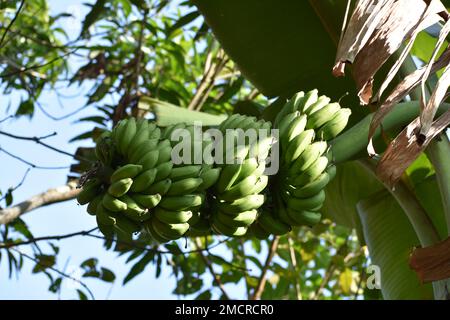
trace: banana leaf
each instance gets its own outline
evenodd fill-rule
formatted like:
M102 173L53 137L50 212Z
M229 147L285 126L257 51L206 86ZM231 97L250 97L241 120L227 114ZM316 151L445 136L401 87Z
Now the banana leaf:
M421 284L415 272L409 268L408 262L410 253L415 246L420 246L420 243L415 233L404 212L392 196L384 190L366 199L359 202L357 206L363 229L365 240L368 246L372 263L380 268L381 278L381 288L384 299L392 300L395 299L433 299L433 294L432 285L425 285Z

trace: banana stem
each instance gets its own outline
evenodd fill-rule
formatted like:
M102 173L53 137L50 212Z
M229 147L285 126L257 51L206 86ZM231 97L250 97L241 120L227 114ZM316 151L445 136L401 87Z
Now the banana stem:
M447 231L450 236L450 163L449 159L450 155L450 144L448 136L445 133L441 135L440 139L434 139L429 145L426 151L426 153L434 168L435 169L437 182L440 190L443 206L447 224Z
M332 149L335 163L337 164L348 161L363 158L367 155L366 149L368 142L368 133L373 114L369 114L357 124L330 142ZM383 128L386 132L395 129L399 129L406 125L420 115L420 105L418 101L411 101L398 104L384 119L382 123ZM438 110L437 115L438 116L450 109L450 104L443 103ZM379 127L374 136L375 140L382 134Z

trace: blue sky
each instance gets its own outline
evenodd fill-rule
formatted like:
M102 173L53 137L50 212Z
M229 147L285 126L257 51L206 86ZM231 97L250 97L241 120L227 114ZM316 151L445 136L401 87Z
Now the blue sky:
M57 268L68 272L75 269L84 260L91 257L98 258L101 265L112 269L118 278L113 286L96 280L84 280L98 299L177 299L178 297L172 294L175 284L174 278L170 278L170 268L164 268L159 280L154 278L155 272L153 266L149 267L139 276L122 288L121 282L132 266L124 264L126 257L118 258L116 254L105 250L101 240L79 237L59 241L60 251L57 263ZM92 115L95 110L89 108L63 121L52 121L37 109L32 120L25 118L9 120L0 124L0 130L24 136L42 136L55 131L59 134L45 141L52 145L73 153L79 145L87 146L89 142L67 144L69 139L91 128L91 124L73 123L77 118ZM38 209L23 216L24 221L29 225L35 237L70 233L92 228L96 225L95 219L87 214L84 207L78 206L74 200ZM26 261L25 266L19 276L9 279L6 258L0 264L0 299L58 299L57 295L48 292L49 281L44 274L34 275L30 273L35 263ZM0 147L37 165L48 166L70 166L72 158L44 148L32 142L24 142L0 136ZM67 170L43 170L33 169L28 175L23 185L14 194L14 204L22 201L49 188L63 185L66 181ZM45 91L40 100L48 113L57 116L62 116L84 105L86 90L82 88L68 88L63 90L65 95L72 96L59 102L54 93ZM52 13L73 12L77 18L63 26L73 37L79 34L81 20L89 9L81 4L89 1L76 0L66 1L48 0ZM22 178L28 166L0 152L0 189L4 190L17 184ZM20 93L7 96L0 94L1 107L0 120L14 112L14 108L20 101ZM76 295L69 283L63 284L61 299L74 299ZM231 297L242 298L244 290L242 285L227 286ZM76 68L80 61L70 60L71 66ZM223 253L223 249L218 248L214 253L218 254ZM6 107L10 102L13 107L8 111ZM211 278L205 274L205 278L210 284ZM20 248L25 252L29 252L25 247ZM212 291L217 298L218 291Z

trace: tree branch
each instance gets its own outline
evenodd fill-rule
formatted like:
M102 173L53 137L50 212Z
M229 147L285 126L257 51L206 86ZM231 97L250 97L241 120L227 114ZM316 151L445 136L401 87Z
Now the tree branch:
M209 248L204 248L206 249L200 250L198 252L213 277L214 281L222 292L222 294L226 300L230 300L230 299L221 281L219 276L215 272L211 262L203 253L203 250L207 251L208 249ZM199 238L195 238L195 244L198 250L199 249L203 246L202 245L201 241Z
M257 287L256 287L253 295L251 300L259 300L261 297L264 290L267 279L266 280L266 275L269 268L271 262L277 250L279 242L279 236L274 236L273 240L272 240L266 260L262 270L261 273Z
M55 188L50 189L44 192L34 196L29 199L18 204L12 207L7 208L0 210L0 224L6 224L10 223L20 216L28 212L40 207L73 199L77 196L81 189L77 189L77 181L71 181L65 185Z
M300 283L298 277L296 276L297 272L297 263L295 255L295 250L294 250L292 237L288 234L288 245L289 249L291 266L294 272L294 280L295 290L297 298L297 300L302 300L302 297Z
M29 166L34 169L53 170L65 169L69 169L71 167L69 166L43 166L37 165L22 158L18 156L11 153L0 146L0 152L2 152L15 159Z
M6 28L0 40L0 48L4 47L2 45L5 38L8 32L13 25L16 20L18 17L25 3L25 0L22 0L17 11L16 11L15 15Z

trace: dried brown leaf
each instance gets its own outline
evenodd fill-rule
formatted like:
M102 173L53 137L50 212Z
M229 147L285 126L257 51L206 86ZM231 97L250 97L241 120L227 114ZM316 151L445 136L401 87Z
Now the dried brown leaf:
M393 187L400 178L405 170L414 162L424 150L433 138L446 128L450 123L450 111L447 111L431 125L431 127L426 136L422 136L419 134L420 126L420 118L418 117L412 122L391 142L377 166L377 175L383 182L392 187Z
M409 261L410 268L414 270L418 275L421 281L426 283L450 278L450 237L447 239L429 247L415 249L412 254Z

